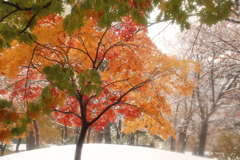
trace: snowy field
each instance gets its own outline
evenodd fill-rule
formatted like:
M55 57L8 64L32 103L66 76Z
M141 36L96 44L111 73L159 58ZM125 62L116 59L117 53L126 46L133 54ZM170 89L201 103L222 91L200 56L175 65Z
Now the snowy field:
M19 151L25 151L26 149L26 144L21 144L19 147ZM9 150L14 151L16 150L16 144L10 144L9 146Z
M211 159L194 156L167 151L160 150L142 147L131 146L121 145L97 144L84 144L83 151L82 160L211 160ZM4 156L0 158L2 160L74 160L75 145L68 145L66 146L54 146L49 148L39 149L31 151L27 151L13 154Z

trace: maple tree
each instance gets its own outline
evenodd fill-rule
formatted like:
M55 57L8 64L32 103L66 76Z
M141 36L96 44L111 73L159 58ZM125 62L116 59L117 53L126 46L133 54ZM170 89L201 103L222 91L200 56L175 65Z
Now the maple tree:
M0 45L1 48L8 46L15 39L25 42L31 43L33 41L27 36L36 25L41 16L47 16L53 14L63 14L68 5L71 9L70 13L64 19L64 28L69 33L73 33L74 29L79 29L84 26L84 19L90 16L98 19L98 25L102 27L110 27L112 23L121 21L121 17L129 16L140 24L148 25L150 14L155 10L159 11L156 19L156 23L164 21L171 21L172 23L176 23L180 25L182 29L189 28L190 24L189 20L191 16L196 16L203 23L210 25L214 24L227 18L230 13L234 3L230 0L220 0L222 1L214 0L203 1L195 0L69 0L65 1L53 0L37 0L39 1L30 0L26 2L19 0L0 0L0 28L1 32Z
M18 76L8 81L5 77L3 72L1 78L2 80L2 85L0 90L2 99L0 104L1 108L0 110L1 114L1 128L0 126L1 139L0 141L6 144L8 144L11 138L20 138L27 137L28 139L28 134L34 130L36 131L37 124L36 119L41 115L34 110L31 105L27 106L26 101L29 99L36 100L36 97L40 95L36 92L40 92L42 87L39 85L26 86L27 84L24 78ZM28 81L34 82L35 77L29 69ZM22 69L21 72L24 75L26 70ZM4 89L7 85L8 91ZM27 142L27 148L29 145ZM35 133L36 135L39 133Z
M1 149L2 155L3 155L7 145L11 142L11 138L22 138L25 136L24 133L27 132L27 124L25 116L21 113L17 111L19 110L15 107L13 105L12 101L9 101L4 99L0 99L0 141L2 144Z
M133 132L139 127L143 129L146 125L152 134L161 134L165 139L169 135L174 136L174 132L169 122L164 118L164 114L171 114L170 105L167 103L165 95L171 92L182 92L186 89L192 90L184 81L186 74L189 70L190 62L177 60L173 57L169 57L161 53L151 41L147 34L147 28L142 25L138 25L136 21L132 21L132 17L123 17L121 23L117 23L108 28L101 28L97 26L97 21L92 18L86 18L84 26L79 30L75 30L71 35L67 34L62 26L63 18L57 15L52 15L38 20L38 26L31 32L39 37L36 42L33 37L34 44L30 45L16 41L11 44L11 48L6 48L1 52L0 63L0 71L10 80L22 77L20 90L24 90L21 99L25 102L27 110L31 113L29 117L33 119L38 113L49 114L52 112L57 121L65 126L81 126L81 132L76 145L75 160L81 159L81 154L83 142L86 134L89 127L94 128L98 132L110 122L114 122L116 117L116 113L124 114L125 126L130 126L125 132Z

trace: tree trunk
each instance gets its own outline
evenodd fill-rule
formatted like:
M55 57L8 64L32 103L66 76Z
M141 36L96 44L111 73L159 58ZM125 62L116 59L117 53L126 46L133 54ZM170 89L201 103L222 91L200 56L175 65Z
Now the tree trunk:
M68 144L67 143L68 134L68 130L67 126L64 126L64 134L65 132L64 137L65 142L64 145Z
M139 139L139 133L137 129L136 134L136 145L138 145L139 141L138 143Z
M36 120L33 120L35 133L36 146L35 146L37 149L40 148L40 144L39 133L38 124Z
M171 135L170 144L170 149L171 151L175 151L175 141L176 141Z
M185 134L185 138L183 143L182 146L181 152L184 153L185 153L186 149L187 141L188 138L186 132Z
M102 143L103 141L103 130L101 130L100 132L99 130L98 139L98 143Z
M62 126L62 136L61 134L62 141L62 145L64 145L64 126Z
M122 138L121 136L122 124L122 120L120 119L118 123L118 127L119 137Z
M75 156L74 160L81 160L82 150L83 145L86 134L89 127L88 125L84 125L84 123L81 129L80 135L78 141L76 145Z
M88 129L87 139L87 143L90 143L90 140L91 128Z
M111 144L111 123L110 121L104 129L104 139L106 144Z
M19 147L21 143L22 139L23 138L19 138L17 143L15 152L19 152Z
M130 133L129 136L129 145L134 145L135 143L134 144L135 137L135 133Z
M95 132L93 140L93 143L102 143L103 139L103 130L102 130L98 132Z
M186 138L187 136L185 131L183 131L179 133L178 140L178 145L177 149L178 147L177 151L183 153L185 152L186 144Z
M35 139L33 130L32 129L29 133L29 134L26 138L26 149L28 150L32 150L36 148L35 143Z
M208 124L208 119L205 119L203 123L202 123L200 136L199 137L199 146L198 155L203 156L204 156L204 154L207 138Z
M62 144L65 145L67 144L67 140L68 134L67 126L63 126L62 129Z
M77 144L80 133L81 127L76 127L75 132L75 143Z
M7 146L7 144L3 144L2 142L1 152L1 156L3 156Z
M116 130L117 134L116 139L117 137L117 141L118 140L122 138L121 136L121 132L120 134L121 130L121 120L117 121L119 122L114 123L115 125Z

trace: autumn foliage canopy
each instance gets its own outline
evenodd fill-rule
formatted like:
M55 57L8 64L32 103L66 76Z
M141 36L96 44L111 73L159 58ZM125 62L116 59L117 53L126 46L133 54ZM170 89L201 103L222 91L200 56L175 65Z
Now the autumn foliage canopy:
M52 15L48 17L43 17L38 21L38 25L31 32L39 38L30 45L16 40L12 42L10 48L6 48L0 52L0 70L2 83L0 92L1 96L0 107L0 141L7 140L9 135L16 136L21 135L25 127L32 119L36 119L42 114L52 114L58 122L68 126L82 126L84 123L98 131L104 128L109 121L114 122L117 115L123 115L125 127L123 132L127 133L134 132L139 129L148 129L151 134L161 134L164 139L169 135L175 136L170 122L163 116L171 114L170 106L167 101L166 96L173 93L181 93L185 95L191 94L191 90L193 86L191 82L185 80L187 74L190 70L190 62L177 60L173 57L166 56L160 52L147 35L147 27L138 24L129 17L124 17L121 22L112 24L110 28L101 28L97 26L96 18L88 18L84 19L85 25L79 30L77 29L73 31L72 35L68 35L63 27L63 17L56 15ZM9 123L5 122L9 119Z

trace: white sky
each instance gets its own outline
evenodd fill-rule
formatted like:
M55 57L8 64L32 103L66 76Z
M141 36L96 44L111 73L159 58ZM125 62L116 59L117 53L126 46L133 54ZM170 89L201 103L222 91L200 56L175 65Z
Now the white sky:
M148 35L151 39L162 52L165 53L176 54L173 52L176 52L176 48L175 48L178 41L177 36L177 34L181 33L179 25L173 24L168 23L170 22L160 22L162 23L155 24L149 27L148 30Z
M160 150L143 147L130 146L122 145L98 144L85 144L83 150L82 160L211 160L211 159L194 156L167 151ZM68 145L66 146L55 146L48 148L41 149L37 149L32 151L27 151L13 154L4 156L0 158L2 160L74 160L75 145Z
M171 53L171 55L174 51L174 49L172 49L170 45L175 44L174 42L176 42L176 34L180 32L180 28L179 25L174 24L174 25L169 22L160 22L162 23L155 24L149 27L148 30L148 35L160 50L164 53ZM151 15L149 20L151 24L151 22L155 22L156 16L157 16L159 12L158 8L151 13Z

